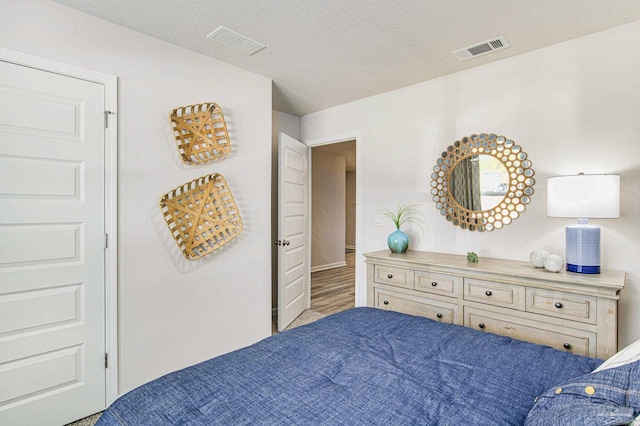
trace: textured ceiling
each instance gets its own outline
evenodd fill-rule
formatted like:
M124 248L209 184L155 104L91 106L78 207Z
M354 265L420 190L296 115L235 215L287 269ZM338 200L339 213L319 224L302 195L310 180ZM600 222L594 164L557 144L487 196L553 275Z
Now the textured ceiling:
M283 112L302 115L466 69L635 21L640 20L640 1L634 0L247 0L54 0L60 3L174 44L218 59L273 79L273 108ZM268 47L250 57L206 39L207 35L221 24ZM510 48L460 63L450 52L500 35L504 35L511 44Z

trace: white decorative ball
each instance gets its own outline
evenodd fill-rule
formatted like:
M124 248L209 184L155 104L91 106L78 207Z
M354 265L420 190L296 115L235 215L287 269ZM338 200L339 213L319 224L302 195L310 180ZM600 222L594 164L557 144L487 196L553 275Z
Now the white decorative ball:
M534 265L535 267L539 268L543 268L545 265L545 260L549 254L547 251L540 249L536 249L531 252L529 256L530 263Z
M556 254L549 254L544 261L544 265L545 269L551 272L558 272L562 269L564 265L564 261L562 257Z

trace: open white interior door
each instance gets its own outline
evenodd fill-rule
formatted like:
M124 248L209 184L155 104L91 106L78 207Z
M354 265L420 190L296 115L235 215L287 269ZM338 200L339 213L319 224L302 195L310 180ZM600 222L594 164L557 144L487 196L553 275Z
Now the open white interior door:
M279 133L278 182L278 238L275 242L278 255L278 331L282 331L298 316L306 309L310 307L310 271L308 249L308 147L300 142L283 133Z

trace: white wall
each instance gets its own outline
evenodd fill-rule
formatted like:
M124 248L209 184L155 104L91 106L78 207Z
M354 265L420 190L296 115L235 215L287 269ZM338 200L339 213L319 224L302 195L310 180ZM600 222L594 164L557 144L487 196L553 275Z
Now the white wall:
M345 160L343 156L323 151L319 148L314 148L311 155L312 163L311 169L312 179L311 187L312 209L311 220L312 224L311 265L311 272L329 269L345 265L345 219L346 181Z
M0 2L0 46L119 77L119 159L118 179L119 263L118 281L120 393L168 372L255 342L271 334L270 307L270 214L271 80L123 28L46 0L10 0ZM212 172L223 173L235 198L244 222L243 233L225 248L197 262L183 261L157 211L159 196L186 182ZM176 160L168 114L175 107L213 100L222 106L230 133L232 152L229 157L205 166L184 166Z
M346 104L302 117L302 137L305 142L351 132L361 131L362 155L362 219L357 261L363 263L360 253L385 248L386 237L393 229L391 222L382 227L374 226L372 219L380 204L395 208L399 200L421 202L429 224L425 235L410 229L413 249L462 254L473 250L481 256L525 260L532 249L541 248L564 255L564 227L573 221L546 217L546 179L553 175L583 173L616 173L621 175L621 218L617 220L592 220L602 227L602 263L604 268L626 271L628 279L620 301L620 344L625 346L640 336L640 201L640 55L635 54L640 36L640 22L628 25L437 79ZM521 145L532 161L536 180L535 193L526 212L509 226L493 232L475 233L454 227L439 215L429 193L430 174L440 153L458 138L480 132L491 132L508 136ZM366 268L360 267L358 303L365 303Z
M274 153L278 148L278 133L282 132L295 139L300 139L300 117L298 116L274 110L273 113L272 140Z
M350 248L355 248L356 244L356 182L357 184L356 176L356 172L346 172L346 193L345 216L346 223L345 224L345 247Z

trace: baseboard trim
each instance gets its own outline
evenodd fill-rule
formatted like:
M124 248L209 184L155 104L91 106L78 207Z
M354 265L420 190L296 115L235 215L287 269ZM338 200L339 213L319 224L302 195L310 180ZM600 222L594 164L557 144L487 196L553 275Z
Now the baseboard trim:
M340 261L342 262L337 262L335 263L316 266L311 268L311 272L317 272L336 268L341 267L347 266L346 261Z

